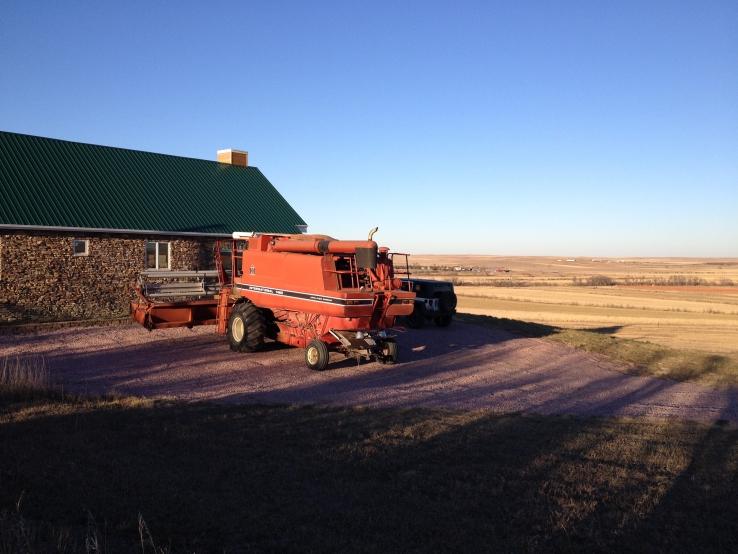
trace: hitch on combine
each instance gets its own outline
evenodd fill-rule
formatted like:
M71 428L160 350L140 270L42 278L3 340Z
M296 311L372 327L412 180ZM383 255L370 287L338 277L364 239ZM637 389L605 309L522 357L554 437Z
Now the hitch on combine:
M142 274L136 287L137 297L130 305L133 318L148 329L214 324L218 333L226 335L232 350L246 352L257 350L269 339L305 349L305 363L310 369L322 370L327 366L331 350L358 359L375 359L383 363L394 363L398 356L397 343L389 331L397 317L411 315L415 293L403 289L401 279L395 275L410 276L406 255L392 253L372 240L376 227L365 241L340 241L324 235L294 235L234 233L228 259L222 256L223 243L216 243L216 270L211 272L151 272ZM404 256L404 270L396 270L394 261L397 256Z

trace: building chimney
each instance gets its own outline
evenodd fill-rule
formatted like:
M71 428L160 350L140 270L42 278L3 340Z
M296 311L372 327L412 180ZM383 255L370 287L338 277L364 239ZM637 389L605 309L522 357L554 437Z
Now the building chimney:
M242 167L248 167L248 152L239 150L229 149L217 150L217 162L224 163Z

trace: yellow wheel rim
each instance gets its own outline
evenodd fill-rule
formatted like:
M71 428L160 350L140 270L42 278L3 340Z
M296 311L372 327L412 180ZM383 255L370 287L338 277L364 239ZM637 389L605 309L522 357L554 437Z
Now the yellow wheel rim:
M310 365L317 365L319 358L319 352L317 348L313 346L310 346L307 351L307 360Z
M243 320L239 317L235 317L232 323L231 331L233 339L239 344L243 339L245 334L245 329Z

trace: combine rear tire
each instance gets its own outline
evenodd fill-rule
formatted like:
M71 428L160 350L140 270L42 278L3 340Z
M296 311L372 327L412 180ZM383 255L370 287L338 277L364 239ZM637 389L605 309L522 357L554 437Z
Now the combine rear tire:
M239 352L252 352L258 350L263 344L266 331L266 325L264 316L260 310L250 302L243 302L233 307L228 323L227 335L231 350Z
M319 371L326 369L329 361L329 352L325 343L314 338L307 346L305 352L305 362L308 368L312 370Z

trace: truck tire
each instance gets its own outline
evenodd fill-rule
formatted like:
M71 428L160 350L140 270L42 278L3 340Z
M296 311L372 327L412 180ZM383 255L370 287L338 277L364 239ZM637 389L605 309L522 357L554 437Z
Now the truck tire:
M266 325L264 315L256 306L249 302L244 302L234 306L228 322L227 335L230 347L232 351L241 352L252 352L258 350L263 344L266 331Z
M450 325L453 317L452 314L445 314L440 316L436 316L434 319L435 324L439 327L446 327Z
M382 349L382 353L380 358L380 362L386 364L395 364L398 360L398 344L393 340L388 340L384 342Z
M413 311L410 315L406 317L405 321L408 327L414 329L418 329L423 327L425 323L426 316L425 311L425 307L424 303L419 302L415 302Z
M449 291L442 291L436 295L439 301L439 307L440 311L444 314L454 314L457 304L457 297L453 292Z
M305 349L305 363L309 369L317 371L323 371L327 367L329 360L329 352L326 344L318 339L312 339Z

